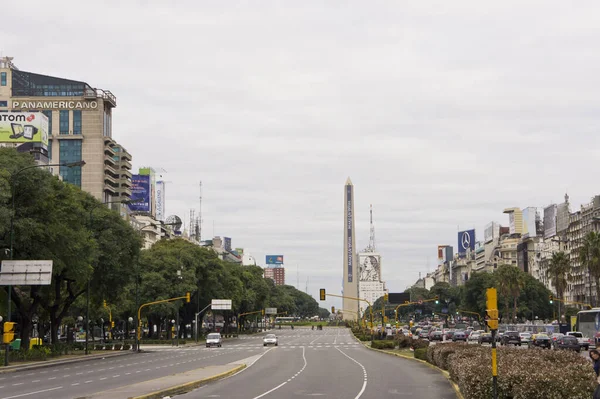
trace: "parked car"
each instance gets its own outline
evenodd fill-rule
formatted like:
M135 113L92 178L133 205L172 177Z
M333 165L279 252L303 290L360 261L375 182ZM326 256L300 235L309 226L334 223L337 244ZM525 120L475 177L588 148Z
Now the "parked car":
M428 339L428 331L424 329L419 332L419 338L422 339Z
M210 347L214 346L221 347L222 345L222 338L220 333L209 333L206 339L206 347Z
M530 342L528 343L528 347L530 348L534 347L538 347L550 349L552 344L550 343L552 342L550 337L547 334L540 333L533 335L533 336Z
M263 344L264 346L271 345L278 346L278 339L276 335L274 334L267 334L263 339Z
M565 334L568 336L572 336L576 337L578 341L581 348L587 351L588 351L590 346L591 342L590 338L584 337L583 334L584 333L572 331Z
M478 340L479 344L487 343L492 344L493 339L491 333L481 333Z
M448 340L452 340L452 338L454 334L455 331L451 330L445 332L445 339Z
M521 338L518 331L506 331L503 335L501 339L501 340L502 345L508 345L512 344L516 346L521 346Z
M436 330L431 334L430 339L432 341L442 341L443 339L443 335L441 330Z
M559 338L554 342L554 349L560 349L573 350L577 352L580 352L581 348L578 341L576 337L572 336L563 336Z
M564 334L560 333L553 333L550 337L553 343L557 341L556 340L564 336Z
M453 342L461 341L466 342L467 340L467 336L465 332L463 331L458 331L454 332L452 339Z

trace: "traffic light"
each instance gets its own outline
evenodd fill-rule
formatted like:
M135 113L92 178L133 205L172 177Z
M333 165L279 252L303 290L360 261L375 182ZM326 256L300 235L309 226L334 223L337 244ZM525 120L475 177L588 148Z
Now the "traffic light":
M111 321L111 328L114 328L115 326L115 322L113 321Z
M384 316L384 323L388 323L388 317L386 316Z
M497 297L497 292L495 288L488 288L486 291L486 323L489 329L494 330L498 330L498 320Z
M553 295L549 295L549 303L552 304L553 304Z
M263 308L261 311L261 315L264 316L265 315L265 311Z
M107 303L106 300L103 300L103 307L107 307Z
M388 302L388 295L386 292L384 295L384 302Z
M4 325L3 343L7 344L11 343L14 339L15 331L15 327L16 323L12 322L5 322Z
M320 288L320 299L321 301L326 300L326 290L322 288L321 290Z
M439 297L437 296L435 296L435 304L439 304Z
M191 299L191 295L190 292L187 292L186 295L186 303L190 303Z
M333 305L331 308L331 313L334 314L335 314L335 308Z

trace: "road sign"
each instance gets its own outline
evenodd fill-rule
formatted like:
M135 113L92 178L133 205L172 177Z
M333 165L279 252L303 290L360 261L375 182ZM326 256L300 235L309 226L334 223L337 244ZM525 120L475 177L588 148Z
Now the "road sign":
M277 314L277 308L265 308L265 314L269 315L273 315Z
M394 304L401 304L406 302L410 302L410 293L389 293L388 295L388 299L389 303Z
M211 309L214 310L231 310L232 308L232 300L228 299L213 299L211 303Z
M0 285L50 285L52 276L53 260L2 260L0 275Z

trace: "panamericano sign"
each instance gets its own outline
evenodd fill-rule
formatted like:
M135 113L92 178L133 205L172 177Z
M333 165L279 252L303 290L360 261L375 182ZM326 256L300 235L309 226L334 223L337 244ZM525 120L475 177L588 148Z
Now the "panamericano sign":
M98 101L16 101L12 100L12 108L29 109L37 109L35 110L44 109L98 109Z

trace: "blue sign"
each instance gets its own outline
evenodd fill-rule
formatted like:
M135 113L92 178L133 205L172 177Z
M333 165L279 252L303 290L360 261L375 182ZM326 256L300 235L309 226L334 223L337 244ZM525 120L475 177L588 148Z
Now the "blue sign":
M231 238L229 237L224 237L224 249L229 252L233 251L232 250L231 245Z
M470 249L474 252L475 246L475 231L473 228L472 230L462 231L458 233L458 254L465 253Z
M266 258L266 264L269 265L279 265L283 264L283 255L267 255Z
M130 210L136 212L151 212L151 203L150 176L146 175L132 175L132 191L131 200L140 202L135 202L128 205Z

